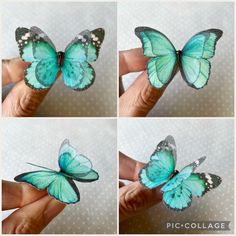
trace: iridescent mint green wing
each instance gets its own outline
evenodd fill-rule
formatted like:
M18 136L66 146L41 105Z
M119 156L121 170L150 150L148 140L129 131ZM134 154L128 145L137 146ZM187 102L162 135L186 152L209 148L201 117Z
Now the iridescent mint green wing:
M139 181L146 187L150 189L152 189L168 181L168 180L174 172L175 168L176 158L176 149L175 142L172 136L167 136L166 139L160 142L157 147L153 154L151 155L150 160L147 165L143 168L141 170L139 174Z
M201 197L207 192L212 189L218 187L221 182L221 178L219 176L211 174L201 173L193 173L188 177L184 180L177 187L170 190L164 192L163 197L164 204L169 208L176 211L182 211L190 206L192 201L192 196Z
M168 191L175 189L177 187L182 184L182 182L188 178L200 164L202 164L206 158L207 157L202 157L200 158L182 169L181 171L168 181L161 189L161 191L165 192Z
M62 79L65 85L70 88L77 91L81 91L86 89L92 85L94 81L95 77L95 72L91 65L87 62L86 61L82 62L65 59L62 68L61 67L62 73Z
M61 174L57 174L57 177L52 184L49 185L48 190L49 195L50 195L60 201L67 204L72 204L76 203L80 201L80 194L78 189L73 180Z
M214 188L218 187L222 181L222 179L218 176L213 174L205 173L192 173L187 179L183 181L183 186L189 190L191 191L192 195L197 197L201 197L207 192Z
M195 35L187 42L182 51L180 55L180 69L182 76L189 86L194 87L192 88L198 89L203 88L207 83L209 79L210 75L211 63L207 60L214 56L215 52L216 44L219 39L223 33L221 30L215 29L208 29L210 30L203 31Z
M57 173L52 171L32 171L34 172L29 172L21 174L15 177L14 180L18 182L24 182L30 184L40 190L46 189L56 178L57 177Z
M36 90L40 90L49 88L55 82L56 78L59 68L57 62L57 55L55 47L51 41L48 37L43 31L36 27L31 27L30 29L24 28L16 28L16 40L18 44L19 49L22 60L26 61L31 63L27 68L25 72L25 81L28 86Z
M57 172L53 171L32 171L34 172L30 172L24 173L15 177L14 180L18 182L24 182L30 184L36 188L40 190L48 189L47 190L49 195L50 195L56 199L64 203L69 204L78 202L80 199L80 195L78 190L76 186L73 181L69 178Z
M152 58L148 62L147 68L148 74L148 78L152 86L156 88L161 88L167 85L178 71L178 67L176 49L170 41L165 35L158 31L154 29L147 27L138 27L135 29L135 33L142 43L143 51L145 56Z
M65 85L72 89L80 91L81 90L85 90L93 84L95 77L95 73L93 67L89 63L97 60L102 42L104 41L105 32L101 27L92 31L86 30L82 32L66 47L65 52L64 62L62 66L62 73L63 71L62 80L64 81Z
M85 61L90 62L96 61L98 57L101 45L104 39L105 33L104 29L100 28L99 28L92 31L86 30L78 34L69 44L66 48L65 51L65 59L66 59L83 62Z
M82 154L78 154L77 150L73 147L70 145L69 140L66 139L62 144L59 151L59 160L58 160L61 171L63 173L76 180L83 182L90 182L98 180L99 176L97 172L92 169L92 164L90 160Z
M179 185L179 186L169 191L164 192L163 197L163 201L166 207L172 210L177 211L182 211L190 206L192 201L192 195L190 190L181 185Z

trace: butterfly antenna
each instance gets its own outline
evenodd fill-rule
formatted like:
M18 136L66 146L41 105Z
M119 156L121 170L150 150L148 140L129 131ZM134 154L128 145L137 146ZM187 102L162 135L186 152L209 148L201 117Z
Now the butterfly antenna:
M38 165L31 163L27 162L27 164L41 168L52 171L55 171L53 170L48 168Z

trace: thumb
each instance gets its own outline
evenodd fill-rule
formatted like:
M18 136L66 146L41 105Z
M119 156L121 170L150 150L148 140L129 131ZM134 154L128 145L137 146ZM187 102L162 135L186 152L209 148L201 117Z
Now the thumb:
M166 88L158 89L157 89L150 85L148 78L147 71L144 71L127 90L120 98L119 107L119 114L120 116L139 117L143 117L147 115L149 111L153 108L156 103L161 97L165 89Z
M26 85L24 81L19 81L13 88L7 96L4 101L2 105L2 116L15 117L24 117L33 116L39 106L46 95L48 93L49 89L40 91L37 91L30 88Z
M160 187L153 189L149 189L140 184L138 181L136 181L119 189L119 208L120 222L143 211L152 206L161 202L162 198L162 192L160 191Z

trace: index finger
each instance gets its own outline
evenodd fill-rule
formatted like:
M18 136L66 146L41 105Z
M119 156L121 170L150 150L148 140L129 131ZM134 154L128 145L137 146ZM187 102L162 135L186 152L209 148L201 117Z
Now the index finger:
M147 64L148 58L143 55L143 49L141 48L135 48L137 49L133 49L122 51L119 52L119 76L121 76L131 72L137 72L145 70Z
M133 181L137 181L139 179L138 175L140 171L145 165L144 163L137 161L120 152L119 153L119 178L122 179Z
M24 76L24 72L26 68L29 63L23 61L19 58L12 58L14 59L6 60L2 60L2 84L3 86L8 84L11 83L15 83L20 81L23 80Z

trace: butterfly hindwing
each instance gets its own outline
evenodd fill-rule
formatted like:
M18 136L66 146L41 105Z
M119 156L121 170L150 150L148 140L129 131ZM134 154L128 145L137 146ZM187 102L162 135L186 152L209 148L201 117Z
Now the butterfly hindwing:
M139 179L142 184L147 187L151 189L156 187L167 181L173 173L175 168L176 149L175 144L173 137L169 136L167 138L159 143L156 149L150 158L150 160L148 164L142 169L141 170L139 174Z
M163 193L163 201L166 206L171 209L177 211L181 211L187 208L191 205L192 199L192 195L191 191L187 188L181 185L179 185L179 186L169 191Z
M142 43L145 56L153 58L148 61L147 72L148 70L148 78L152 86L157 88L161 88L169 83L176 73L177 71L177 56L176 51L173 45L170 41L165 35L158 31L154 29L147 27L138 27L135 29L135 33Z
M208 29L210 30L203 31L195 35L187 42L182 51L180 57L180 69L182 76L189 86L194 87L192 88L198 89L203 88L207 83L209 79L211 66L210 62L207 60L214 57L216 44L219 39L222 35L223 31L216 29Z
M205 173L192 173L187 179L183 180L181 184L180 184L175 188L174 188L169 191L165 191L163 195L163 200L166 206L171 209L177 211L181 211L187 208L191 205L192 200L192 196L201 197L207 192L212 189L218 187L221 182L222 181L220 177L216 175Z
M84 61L85 62L74 61L67 59L65 59L62 68L62 79L65 85L70 88L77 91L85 90L93 84L95 77L95 72L93 68L88 62Z
M61 174L58 174L56 179L54 180L53 184L50 184L48 188L48 193L55 198L60 201L67 204L72 204L77 202L80 200L80 196L79 191L73 180Z
M59 160L58 160L61 170L72 178L79 181L86 182L91 182L97 180L99 177L97 172L92 169L92 164L90 160L86 157L84 155L78 154L77 150L73 147L70 145L69 140L66 139L62 144L59 153Z
M168 191L175 189L177 187L182 184L182 182L190 176L194 171L206 158L207 157L202 157L200 158L182 169L181 171L168 181L161 189L161 191L165 192Z

